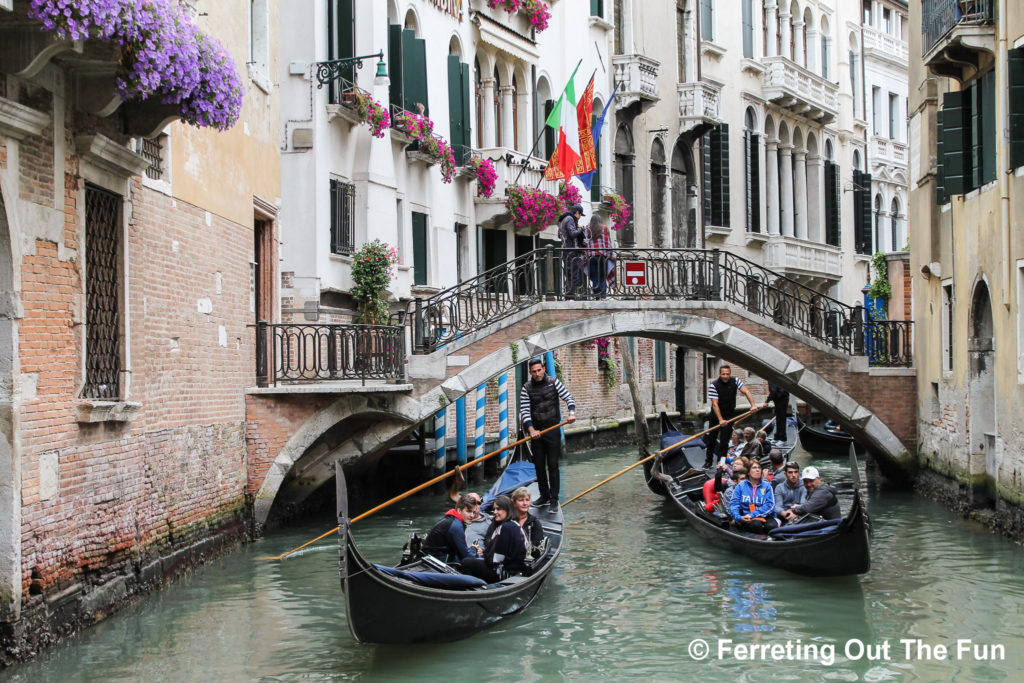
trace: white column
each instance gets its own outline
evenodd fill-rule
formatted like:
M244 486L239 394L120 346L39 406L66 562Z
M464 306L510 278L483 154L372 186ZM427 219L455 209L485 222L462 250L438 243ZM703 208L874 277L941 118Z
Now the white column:
M805 26L803 21L798 20L793 23L794 37L794 61L802 66L806 66L804 50L804 30Z
M824 209L822 200L823 194L823 164L821 155L808 155L806 159L807 177L806 181L808 196L807 208L808 220L808 233L807 238L812 241L823 242Z
M482 78L481 82L482 104L481 108L483 120L477 124L482 126L482 143L485 148L490 148L494 147L496 143L494 110L493 105L495 80L492 78Z
M794 237L793 192L792 145L786 144L780 145L781 195L781 231L783 236Z
M791 15L787 7L783 7L779 13L779 24L781 40L781 55L792 59L793 55L790 51L790 46L791 26L790 21Z
M805 150L798 150L794 152L795 166L794 176L795 194L794 202L795 220L795 237L802 239L808 239L808 217L809 205L807 195L806 156Z
M507 148L511 149L515 148L515 136L513 114L513 110L514 88L511 85L500 87L500 100L502 128L501 133L502 145Z
M766 0L765 5L766 24L767 28L766 35L765 55L769 57L777 56L777 40L778 28L777 6L774 0Z
M769 140L767 144L766 163L766 177L767 181L766 200L767 227L769 235L778 235L780 231L779 224L779 189L777 140Z

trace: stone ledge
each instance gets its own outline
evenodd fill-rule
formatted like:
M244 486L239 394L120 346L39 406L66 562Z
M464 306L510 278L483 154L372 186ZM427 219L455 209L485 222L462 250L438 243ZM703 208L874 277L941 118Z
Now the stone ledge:
M281 385L274 387L250 387L245 390L246 395L286 395L321 394L376 393L386 393L409 392L413 390L413 385L408 383L396 384L385 384L376 379L364 385L358 380L344 380L342 381L326 381L303 384Z
M50 122L50 116L0 96L0 133L20 141L27 137L41 135Z
M136 417L143 404L139 402L119 401L108 401L85 399L79 399L74 402L78 423L123 422L130 422Z
M149 162L140 155L133 152L127 148L100 134L92 135L79 135L75 137L75 149L81 156L100 168L125 178L142 174L149 167Z

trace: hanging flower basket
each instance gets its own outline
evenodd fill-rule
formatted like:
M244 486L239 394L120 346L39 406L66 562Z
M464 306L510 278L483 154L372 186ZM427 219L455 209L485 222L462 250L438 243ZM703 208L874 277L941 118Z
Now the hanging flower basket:
M558 199L562 202L564 211L568 212L574 204L582 204L582 198L580 192L574 185L563 180L559 185Z
M560 202L556 197L540 189L511 185L507 189L506 209L510 212L513 225L517 228L528 228L534 232L539 232L548 226L555 223L559 214Z
M490 198L493 194L495 189L497 178L497 173L491 160L477 156L473 156L467 162L464 169L470 179L477 181L477 196L483 198Z
M610 219L612 224L611 228L615 230L620 230L624 228L628 225L631 214L631 207L620 194L604 194L603 201L610 204L612 207Z
M391 120L386 106L379 103L366 90L356 87L344 95L352 94L353 104L360 123L367 123L373 136L379 138L384 137L385 133L391 126Z
M487 6L492 9L502 8L509 14L521 13L528 21L531 27L538 32L544 31L548 26L551 16L550 8L547 3L542 0L487 0Z

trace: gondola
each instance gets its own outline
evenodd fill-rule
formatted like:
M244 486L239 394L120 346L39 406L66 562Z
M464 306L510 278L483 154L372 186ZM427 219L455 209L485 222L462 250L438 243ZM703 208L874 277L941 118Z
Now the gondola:
M772 531L768 536L738 530L726 519L704 510L703 499L703 486L710 476L702 472L676 477L663 478L669 498L674 502L699 536L715 546L745 555L760 563L801 574L820 577L851 575L865 573L870 569L870 521L857 486L854 490L852 502L845 517L837 521L822 521L784 526ZM675 470L669 461L660 465L662 475Z
M702 470L706 457L706 449L703 441L698 438L651 461L646 462L643 466L646 480L651 491L659 495L667 495L667 490L663 481L658 477L654 475L655 462L659 461L670 470L666 473L674 477L679 476L691 470ZM664 411L660 416L661 427L660 444L660 449L665 449L688 438L688 436L678 431ZM681 452L684 457L674 457Z
M856 442L851 435L843 431L835 431L813 428L804 424L800 431L800 444L806 450L814 454L824 456L843 456L847 454L852 443L858 456L865 454L865 447Z
M561 509L554 512L545 507L530 511L540 519L545 531L546 546L541 556L533 560L526 575L514 576L495 584L487 584L475 577L461 574L444 563L429 556L417 557L390 567L369 562L360 552L351 533L345 477L339 460L336 467L339 532L340 572L350 630L357 642L399 644L452 641L467 637L504 618L519 613L532 603L554 566L561 550L563 534L563 518ZM537 498L536 484L531 487L532 498Z

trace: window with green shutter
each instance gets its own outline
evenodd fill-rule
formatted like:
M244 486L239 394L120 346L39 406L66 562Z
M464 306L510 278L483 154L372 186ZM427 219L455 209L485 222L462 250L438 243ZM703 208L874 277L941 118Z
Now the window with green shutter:
M604 13L603 7L604 3L603 0L590 0L590 16L603 17Z
M841 219L840 208L841 204L840 171L838 164L830 160L825 160L825 198L826 220L826 243L833 246L841 247Z
M937 121L935 137L936 143L936 172L935 176L936 184L936 202L939 206L946 204L949 200L948 196L945 190L944 175L944 166L943 162L944 152L943 138L944 140L943 125L944 113L941 109L937 111Z
M730 225L728 142L728 124L721 124L707 132L702 141L703 163L703 187L704 225L725 226Z
M329 0L327 4L328 12L328 60L334 60L354 56L354 34L355 30L353 4L353 0ZM338 103L341 98L342 86L336 81L332 81L329 87L329 102ZM350 83L354 83L354 64L344 65L341 71L341 77Z
M970 108L969 91L946 92L943 98L942 154L943 184L945 192L949 195L956 195L965 193L971 178L971 157L968 147L970 143Z
M979 120L981 134L977 144L980 149L980 168L979 187L995 180L997 167L997 148L995 104L995 70L984 73L973 87L979 93L977 98L980 108Z
M391 104L402 109L404 105L404 80L402 40L402 26L395 24L388 24L388 65L390 86L389 87L389 99Z
M414 30L404 29L401 34L401 38L403 66L403 108L413 113L421 114L429 118L425 40L416 38ZM419 111L418 105L422 105L423 111Z
M1024 166L1024 47L1008 50L1008 74L1009 88L1008 99L1009 121L1009 168L1016 168Z
M448 81L450 134L450 141L457 165L461 166L465 164L469 157L471 149L469 109L469 64L460 63L458 55L448 55Z
M655 361L655 381L660 382L667 381L667 359L666 342L659 340L654 341Z
M759 154L759 135L748 129L745 133L745 180L746 218L747 232L761 233L760 216L760 177Z
M412 216L413 265L414 275L414 285L426 286L428 282L427 266L428 262L428 246L427 215L413 211Z

